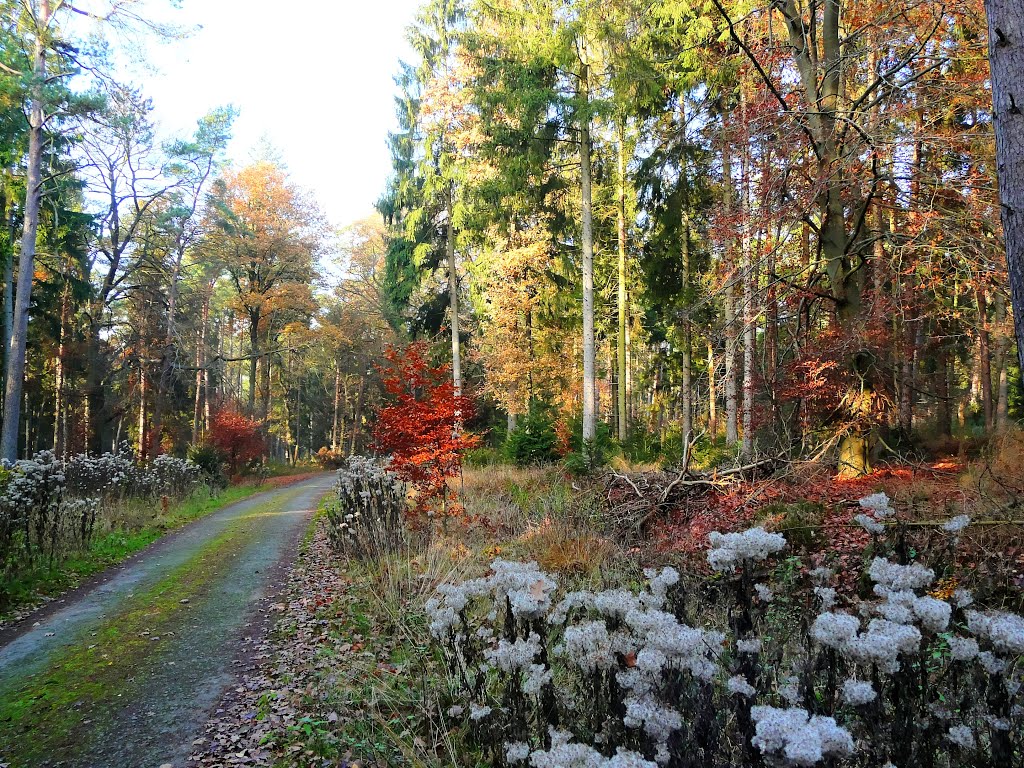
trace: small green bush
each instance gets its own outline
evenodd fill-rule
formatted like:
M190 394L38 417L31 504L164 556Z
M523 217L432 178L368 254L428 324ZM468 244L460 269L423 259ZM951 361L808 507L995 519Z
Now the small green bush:
M504 447L504 451L508 459L519 466L526 466L554 462L559 458L556 451L557 437L549 407L539 403L533 405L528 413L508 436Z
M225 469L227 460L223 451L212 444L203 443L189 446L187 456L188 460L197 465L212 485L223 487L226 483Z

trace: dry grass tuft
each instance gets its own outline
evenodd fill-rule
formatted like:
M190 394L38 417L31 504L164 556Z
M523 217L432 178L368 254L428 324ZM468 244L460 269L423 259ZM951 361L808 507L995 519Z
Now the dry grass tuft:
M588 577L598 575L619 553L617 548L608 540L589 531L563 521L547 521L543 525L535 527L519 538L518 544L527 559L536 561L545 571Z

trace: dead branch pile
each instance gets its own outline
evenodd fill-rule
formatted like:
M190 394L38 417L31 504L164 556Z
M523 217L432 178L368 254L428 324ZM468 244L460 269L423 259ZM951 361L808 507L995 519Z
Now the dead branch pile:
M707 505L709 496L739 483L774 473L787 463L783 458L775 457L760 460L741 466L700 472L688 469L688 461L685 456L683 464L679 470L635 473L609 472L604 479L609 522L616 530L640 532L653 518L670 510L685 509L692 504Z

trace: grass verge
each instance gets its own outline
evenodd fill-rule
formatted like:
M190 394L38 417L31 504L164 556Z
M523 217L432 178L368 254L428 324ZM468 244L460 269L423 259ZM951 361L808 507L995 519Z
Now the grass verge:
M21 609L74 588L84 580L124 560L148 546L165 534L231 504L268 489L264 487L247 484L232 486L216 493L204 488L162 510L159 501L146 502L146 521L140 527L118 528L94 537L88 550L76 553L59 562L41 563L18 574L4 588L6 604L0 603L0 625Z
M88 645L79 643L56 652L41 671L15 683L0 686L0 753L15 766L39 765L56 755L74 755L93 748L89 740L108 732L114 716L125 699L143 698L135 689L145 683L147 668L158 663L164 648L157 642L164 635L171 637L185 630L188 615L208 597L215 582L222 579L234 556L252 542L255 532L244 525L241 517L224 532L204 544L195 554L151 587L129 597L124 605L90 633ZM280 500L251 513L280 508Z

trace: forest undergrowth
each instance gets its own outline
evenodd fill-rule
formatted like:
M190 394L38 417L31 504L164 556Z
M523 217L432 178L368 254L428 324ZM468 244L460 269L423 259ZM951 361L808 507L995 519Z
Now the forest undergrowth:
M339 472L339 486L321 509L292 579L274 635L259 652L265 661L238 687L192 758L200 764L268 765L598 765L690 764L683 757L700 740L701 765L812 765L788 756L784 723L776 741L757 740L756 717L803 705L806 723L830 723L852 737L856 755L823 752L826 765L909 764L893 737L866 746L864 727L874 717L922 717L909 758L942 766L1021 762L1020 713L986 675L951 657L961 638L1012 683L1020 650L988 644L977 618L1021 612L1024 565L1020 547L1022 435L1009 432L976 457L882 467L860 480L841 480L805 464L773 478L751 479L716 488L694 487L664 510L659 489L651 501L657 512L637 525L636 489L663 488L678 475L649 467L580 479L551 466L470 468L454 483L465 509L458 517L409 520L405 491L373 460L354 459ZM539 620L501 601L472 608L486 588L453 599L460 585L496 582L524 567L527 594L553 612L560 596L591 594L671 602L670 614L701 631L730 636L705 682L668 672L658 702L672 701L705 724L657 733L649 721L622 716L632 704L607 669L628 673L644 660L635 651L610 652L608 667L575 668L557 654L597 625L584 621L536 635ZM815 613L891 612L902 598L948 613L916 627L919 654L899 655L903 677L884 659L845 658L811 636ZM710 532L739 534L750 529L784 537L786 547L728 572L708 560ZM932 573L916 590L879 601L878 561ZM846 700L868 686L878 699L875 714ZM996 708L969 712L962 694ZM573 686L585 708L575 709L563 689ZM611 635L626 631L622 614L606 627ZM606 719L606 728L583 713L589 706ZM531 686L530 666L549 667ZM927 697L946 696L942 713ZM531 657L519 672L516 650ZM545 701L550 681L560 692ZM455 614L445 614L446 601L454 599ZM457 630L445 635L444 615ZM908 683L910 673L932 683ZM957 607L968 593L973 605Z

